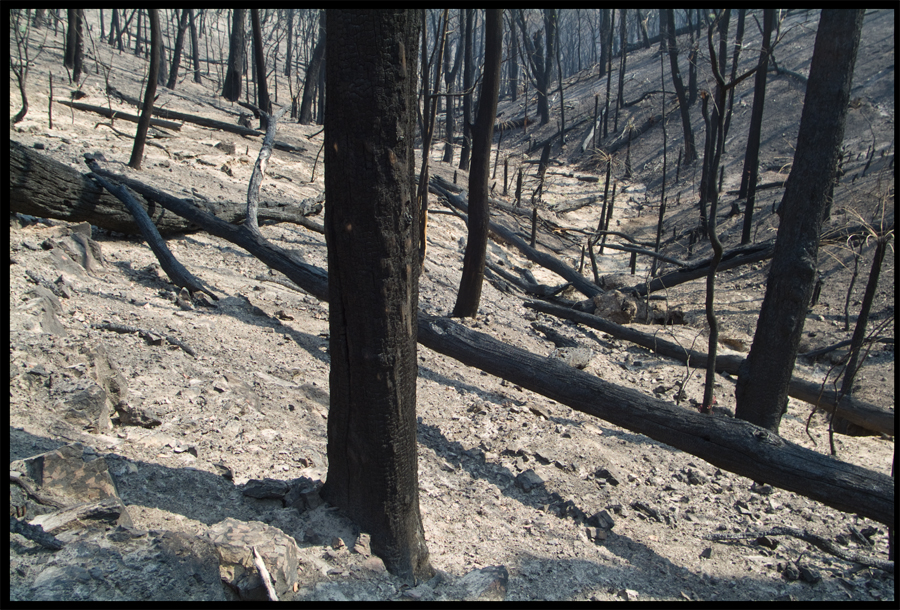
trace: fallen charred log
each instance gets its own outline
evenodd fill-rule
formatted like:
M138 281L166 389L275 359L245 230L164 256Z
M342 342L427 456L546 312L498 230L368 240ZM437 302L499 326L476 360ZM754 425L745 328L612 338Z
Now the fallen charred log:
M10 171L8 202L11 211L43 218L50 218L75 222L84 221L104 229L131 234L140 233L133 217L119 200L99 186L85 174L17 142L10 141L9 167ZM149 187L142 193L147 200L141 202L161 234L182 233L201 229L198 225L166 210L156 198L161 191ZM296 205L260 208L258 217L259 221L295 222L322 233L322 227L302 217L320 213L322 197L308 199ZM227 223L241 223L246 217L246 204L195 201L191 203Z
M675 343L586 313L540 301L527 301L525 306L538 311L573 321L609 334L619 339L634 343L664 356L676 359L696 368L706 368L709 356L704 352L685 348ZM838 401L838 394L832 389L822 389L821 384L792 377L788 390L789 396L810 403L867 429L893 436L894 430L894 414L890 411L846 395ZM716 359L716 371L736 375L744 358L737 355L719 355Z

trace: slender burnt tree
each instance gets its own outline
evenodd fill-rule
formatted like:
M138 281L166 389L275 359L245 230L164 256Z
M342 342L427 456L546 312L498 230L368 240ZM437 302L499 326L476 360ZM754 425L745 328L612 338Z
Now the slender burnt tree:
M770 43L775 21L775 9L764 9L763 38L758 67L755 77L753 106L751 116L748 139L739 193L739 197L746 197L746 204L742 230L741 244L746 244L750 242L754 206L759 163L759 155L762 121L765 96L768 60L771 51Z
M324 59L326 48L326 26L325 22L326 18L326 13L322 9L319 16L318 39L307 68L301 103L299 113L298 122L302 124L310 124L313 122L312 113L312 104L314 97L314 92L319 79L319 74Z
M818 244L826 206L827 193L834 178L843 137L853 73L865 9L824 9L821 14L811 65L793 165L779 210L781 217L767 287L751 349L739 372L736 390L736 416L777 433L781 418L787 409L787 394L805 318L807 314L816 280Z
M419 10L359 10L328 10L326 46L325 172L330 342L330 409L328 417L328 474L321 495L371 534L372 548L391 572L409 582L427 579L433 574L428 558L418 500L416 421L418 258L418 210L415 204L414 158Z
M462 42L464 55L463 64L463 87L465 91L463 98L463 142L460 155L459 169L469 171L472 140L471 126L472 118L472 100L475 92L471 91L474 71L473 58L473 25L475 9L467 8L465 12L465 35Z
M200 67L200 61L199 42L198 29L195 22L195 18L193 9L187 9L189 18L192 53L194 75L193 76L193 81L198 84L202 83Z
M445 62L444 71L445 86L448 93L452 93L453 86L460 68L463 54L463 44L462 37L457 34L456 52L452 67L449 66L450 56L448 48L444 57ZM454 152L453 144L454 130L454 97L448 97L446 101L445 123L446 141L443 153L442 161L446 163L452 163ZM464 19L464 8L459 9L459 23L463 23Z
M151 32L151 48L149 70L142 109L137 128L132 154L128 165L135 169L141 169L143 152L152 114L157 85L160 53L159 49L162 45L158 13L158 9L147 9Z
M175 45L173 52L172 66L166 87L170 89L174 89L177 82L178 72L180 65L184 42L185 35L188 25L189 9L182 9L181 11Z
M472 164L469 176L468 238L465 252L462 279L452 316L473 317L477 314L483 281L489 222L490 224L488 182L490 149L498 100L502 49L502 19L500 10L487 9L485 21L485 56L484 75L474 133Z
M675 33L674 9L660 9L660 22L665 24L665 30L666 46L669 54L673 83L680 109L684 136L685 164L692 163L697 157L693 133L690 122L689 109L685 90L678 65L678 51Z

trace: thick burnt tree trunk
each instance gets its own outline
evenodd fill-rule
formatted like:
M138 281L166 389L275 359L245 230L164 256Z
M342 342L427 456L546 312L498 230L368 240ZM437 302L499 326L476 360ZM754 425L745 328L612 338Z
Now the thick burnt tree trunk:
M234 8L232 12L232 28L229 47L229 54L222 96L233 102L240 99L244 61L244 43L245 9Z
M172 66L166 86L168 89L174 89L177 83L178 72L180 65L184 42L185 35L188 25L188 13L189 9L182 9L180 17L173 55Z
M827 9L822 11L813 54L793 165L779 212L781 217L771 269L753 343L745 366L741 368L736 389L736 416L778 433L781 418L787 409L787 390L816 279L818 245L830 185L834 178L843 137L853 72L865 9L843 10Z
M462 278L453 316L473 317L477 314L483 281L487 242L490 219L488 182L490 150L498 100L502 47L502 25L500 11L495 9L487 9L485 20L485 58L484 73L478 111L474 129L472 164L469 176L469 194L468 239L465 252Z
M328 11L325 126L326 234L329 273L330 333L330 410L328 418L328 474L321 496L342 510L372 536L372 548L392 573L410 582L432 577L418 502L416 419L418 260L418 210L415 204L414 155L419 10L396 11Z
M267 113L260 116L260 128L264 130L268 128L268 118L266 114L272 115L272 105L268 93L266 73L265 54L263 47L261 28L258 9L251 9L252 36L253 40L254 62L256 67L257 81L257 98L258 106L262 111Z

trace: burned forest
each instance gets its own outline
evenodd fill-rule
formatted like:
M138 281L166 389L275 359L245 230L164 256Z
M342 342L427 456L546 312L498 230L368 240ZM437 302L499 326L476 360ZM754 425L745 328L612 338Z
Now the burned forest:
M11 8L9 16L10 408L10 600L579 601L894 601L894 265L894 9L91 9Z

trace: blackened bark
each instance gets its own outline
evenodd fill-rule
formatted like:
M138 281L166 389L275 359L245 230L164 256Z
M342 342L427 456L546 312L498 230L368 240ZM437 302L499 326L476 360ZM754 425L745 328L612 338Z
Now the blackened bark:
M232 29L230 38L229 55L225 80L223 87L223 97L233 102L240 98L244 60L244 45L245 9L234 8L232 12Z
M64 60L64 65L72 70L72 81L77 85L81 75L83 67L83 25L82 27L83 18L82 9L67 9L68 22L66 45Z
M255 8L251 10L252 33L254 56L254 63L256 67L257 81L257 97L258 107L264 112L270 115L272 114L272 105L268 95L265 61L265 55L263 47L259 14L259 10ZM268 118L264 115L260 115L261 129L267 129L268 123Z
M463 88L467 92L463 97L463 143L460 156L459 169L469 171L472 140L471 126L472 118L472 100L475 92L469 90L472 86L474 68L473 63L473 31L474 9L466 8L465 35L462 42L464 55L463 64Z
M144 100L136 134L132 154L128 165L137 170L141 169L142 158L147 134L150 125L157 83L161 42L161 38L158 14L158 9L148 9L151 31L151 52L149 70Z
M430 567L418 502L416 420L418 257L418 211L415 204L414 153L419 11L352 11L328 10L326 81L329 90L325 113L326 239L328 247L331 374L328 425L328 474L321 496L342 510L372 536L372 548L392 573L410 582L430 578L434 570Z
M487 8L485 20L485 57L484 74L474 134L472 165L469 177L469 201L468 234L461 284L453 312L454 316L473 317L477 314L483 281L488 231L490 223L488 181L490 149L498 100L502 49L502 27L500 10Z
M293 39L294 9L285 9L287 24L286 57L284 71L285 76L290 77L292 73Z
M674 9L660 9L661 13L665 10L665 24L668 49L673 82L681 113L684 136L685 155L684 163L689 164L697 158L689 114L689 109L685 91L678 64L678 53L675 32ZM659 17L663 22L663 14Z
M518 69L518 37L513 24L510 20L509 37L509 64L508 68L509 80L509 93L513 102L517 101L517 93L519 76Z
M177 82L178 71L180 65L184 42L184 37L188 24L188 9L182 9L173 54L172 67L166 87L170 89L174 89Z
M302 124L312 124L312 109L313 95L319 79L319 74L325 54L326 44L325 10L320 11L319 26L319 33L317 43L313 51L306 73L304 88L299 113L298 122Z
M193 81L198 84L202 83L200 68L200 62L199 43L198 28L196 27L193 9L187 9L189 19L192 51L193 67L194 72Z
M448 97L446 101L445 123L446 139L442 160L445 163L452 163L454 152L453 144L454 130L454 97ZM452 89L461 64L463 52L463 37L457 34L457 47L452 68L449 67L449 51L445 56L444 76L445 80L445 85L448 93L452 93ZM462 23L464 18L463 13L464 9L459 9L459 22Z
M843 136L853 72L865 9L844 10L826 9L821 14L799 131L793 166L780 207L781 220L776 241L775 252L753 343L745 366L741 368L736 388L736 416L776 432L787 407L787 390L816 278L818 245L829 186L834 178Z
M763 41L759 59L759 66L755 75L754 96L747 146L739 194L740 198L747 197L743 224L741 244L746 244L750 242L753 211L755 202L756 186L758 175L761 129L765 97L766 79L771 37L775 20L775 9L764 9Z

